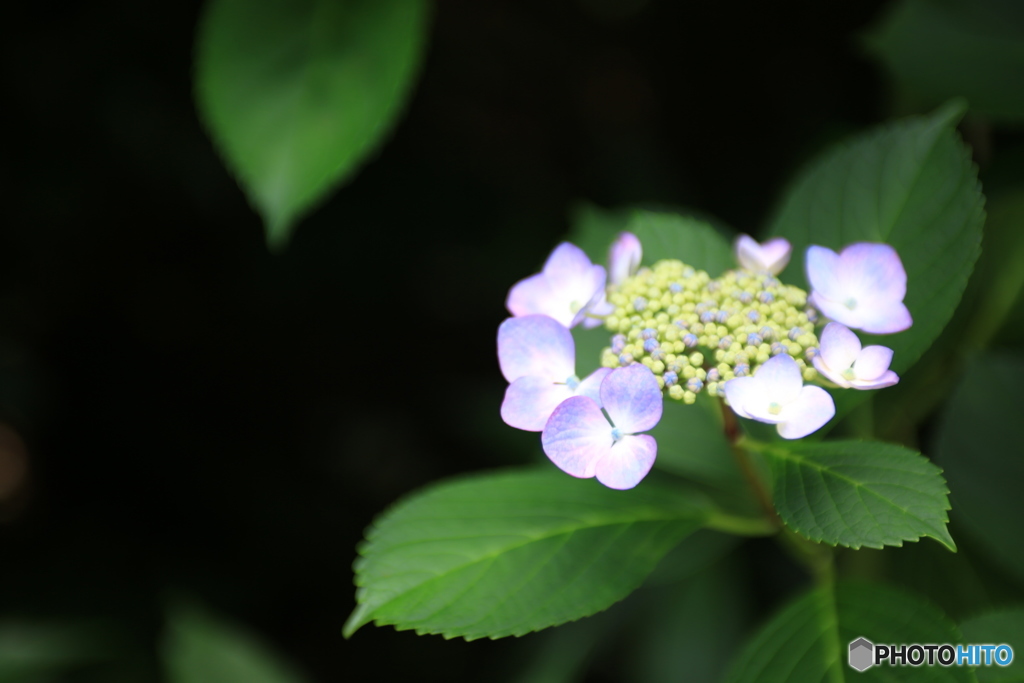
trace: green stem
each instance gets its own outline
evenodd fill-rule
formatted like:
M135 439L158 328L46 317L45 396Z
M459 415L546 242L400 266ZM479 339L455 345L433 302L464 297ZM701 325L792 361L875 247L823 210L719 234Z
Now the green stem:
M734 412L721 400L724 432L739 469L751 490L756 500L764 512L766 520L776 529L782 528L782 522L775 509L771 496L758 473L754 469L745 446L746 441Z
M764 517L746 517L733 515L716 510L708 519L705 524L707 528L735 535L746 536L768 536L777 533L779 528L772 520Z

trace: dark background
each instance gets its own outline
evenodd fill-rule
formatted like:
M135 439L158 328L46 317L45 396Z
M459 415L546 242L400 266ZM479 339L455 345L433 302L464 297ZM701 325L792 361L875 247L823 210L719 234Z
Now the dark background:
M129 681L157 676L156 645L168 596L188 595L258 631L317 681L366 674L382 680L473 680L486 665L503 672L525 641L463 643L367 626L346 643L339 632L354 603L351 564L365 525L398 496L442 476L528 460L536 439L503 427L497 413L503 386L493 349L507 287L535 270L567 229L570 207L584 199L606 207L647 201L689 206L756 234L795 168L826 143L889 117L887 81L858 45L857 36L879 15L880 2L671 2L439 0L421 80L393 137L355 179L306 220L283 255L268 254L260 222L218 159L198 120L191 97L192 42L201 2L20 3L1 23L5 127L0 157L0 415L13 431L0 438L0 613L35 618L99 617L140 650Z

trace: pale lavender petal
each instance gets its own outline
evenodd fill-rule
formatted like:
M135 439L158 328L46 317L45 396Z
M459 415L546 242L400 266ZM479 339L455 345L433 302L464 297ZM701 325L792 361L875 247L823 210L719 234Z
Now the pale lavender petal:
M829 366L821 355L817 355L812 360L813 365L821 375L841 387L848 388L852 386L850 381L842 374L842 370L835 369Z
M859 328L871 334L890 334L909 329L913 323L912 317L906 306L901 302L889 302L885 304L877 303L869 306L864 306L860 318Z
M846 246L839 255L840 264L837 276L846 296L853 298L863 305L869 306L879 302L901 302L906 294L907 276L898 254L894 248L886 244L861 242ZM831 297L842 300L846 297Z
M817 386L804 386L796 400L783 407L779 416L780 420L777 426L778 434L785 439L798 439L816 431L826 424L835 414L835 406L832 398L827 391Z
M575 395L585 396L595 401L599 406L601 405L600 392L600 387L603 381L612 370L609 368L599 368L581 381L575 391Z
M587 307L583 321L583 325L585 329L592 329L604 324L603 318L615 312L615 306L607 301L603 288L599 293L595 303Z
M610 281L614 284L620 284L637 271L642 260L642 246L639 239L633 234L629 232L622 232L611 246L609 254L609 273Z
M815 294L828 300L839 302L842 298L842 288L838 275L840 258L838 254L828 248L812 245L807 248L805 263L807 278L812 290L812 298Z
M552 278L557 283L563 278L574 279L586 273L593 265L588 256L578 247L568 242L563 242L558 245L549 256L543 268L542 273Z
M543 274L536 274L518 282L510 289L506 302L506 307L512 315L518 317L536 314L548 315L567 327L575 314L566 307L562 306L549 279Z
M775 274L780 273L788 263L792 249L790 243L784 238L774 238L762 244L747 235L742 235L736 240L735 247L737 259L743 268L753 271L765 271Z
M504 400L501 406L501 417L506 424L521 430L538 432L543 430L551 414L560 403L575 394L566 384L555 384L550 379L534 376L525 376L517 379L507 387Z
M587 319L587 315L592 312L593 308L605 300L606 273L603 266L593 265L586 271L572 278L565 278L555 284L557 297L562 301L562 305L575 312L570 327L574 326Z
M800 394L803 383L802 374L800 368L792 357L787 354L781 354L771 358L760 366L755 373L754 378L762 387L768 401L784 405L794 401Z
M554 382L563 382L575 373L575 350L573 338L568 329L550 317L541 315L530 315L506 319L500 326L498 332L498 354L500 367L505 378L510 382L527 375L538 376Z
M596 476L599 481L609 488L622 490L634 488L648 473L656 460L657 448L656 440L648 435L637 435L635 436L625 436L613 445L608 453L597 462Z
M864 316L864 308L856 311L838 301L827 298L821 292L814 290L808 297L808 302L826 317L854 329L861 329Z
M652 371L644 365L638 363L624 368L616 368L605 378L600 387L601 403L615 427L628 434L633 434L649 430L655 426L661 418L663 409L663 397L657 381Z
M726 398L733 411L738 415L745 418L752 419L747 406L768 405L768 400L763 386L752 377L743 377L728 380L724 386Z
M852 388L863 390L868 390L884 388L889 386L893 386L899 382L899 377L892 370L886 370L879 378L872 380L856 380L851 383Z
M545 453L560 469L575 477L587 478L595 475L597 463L611 451L612 442L611 427L597 403L585 396L574 396L564 401L554 410L542 433L542 446Z
M888 370L894 353L892 349L878 345L871 345L862 350L853 364L854 375L857 380L869 381L878 379Z
M840 323L833 322L826 325L821 335L819 344L820 356L825 364L831 369L837 372L842 372L853 365L861 351L861 344L859 338L848 328Z
M761 257L761 247L759 243L750 236L742 233L736 240L734 244L735 255L741 267L747 270L758 271L763 269Z
M769 240L761 245L761 258L766 270L773 274L779 274L788 264L792 250L792 246L789 241L782 237L778 237Z

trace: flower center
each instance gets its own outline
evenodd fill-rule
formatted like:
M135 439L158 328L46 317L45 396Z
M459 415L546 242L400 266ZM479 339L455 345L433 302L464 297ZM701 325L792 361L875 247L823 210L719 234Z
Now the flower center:
M773 415L778 415L781 413L782 407L778 402L769 402L768 408L768 412Z
M612 433L613 442L617 442L623 438L623 433L621 429L616 427L617 428L613 428Z
M570 311L575 314L582 308L582 304L575 300L570 303Z
M851 381L855 379L854 368L852 366L842 371L841 375L847 380Z
M572 375L565 380L566 385L570 390L574 391L577 389L581 382L579 378L575 375Z
M844 302L844 305L851 311L855 309L857 305L857 300L851 297Z

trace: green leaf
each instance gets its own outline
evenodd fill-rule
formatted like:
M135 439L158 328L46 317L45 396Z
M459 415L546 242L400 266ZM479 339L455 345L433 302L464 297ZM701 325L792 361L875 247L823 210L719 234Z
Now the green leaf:
M990 554L1017 577L1024 578L1024 544L1010 539L1024 538L1024 498L1020 490L1024 475L1024 449L1020 446L1021 389L1024 385L1024 362L1017 358L984 355L969 363L962 380L950 399L943 413L935 447L936 460L945 470L951 487L956 520L981 542Z
M730 683L826 683L841 683L845 681L898 681L938 683L947 682L973 683L976 679L971 668L931 666L891 668L883 664L858 672L848 666L848 645L861 636L876 644L961 643L961 636L955 625L938 609L916 596L882 585L862 583L839 583L832 592L828 587L816 589L794 600L758 632L739 657L726 681Z
M113 658L117 649L111 639L111 624L97 623L23 621L8 619L0 623L0 680L4 683L15 683L58 680L58 676L62 671Z
M918 453L896 445L874 442L840 441L820 443L793 442L751 445L768 459L773 477L773 496L776 508L786 525L801 535L814 541L856 548L864 546L878 548L887 545L901 546L904 541L915 541L924 536L930 536L955 552L955 545L947 530L948 490L940 469Z
M960 627L965 642L975 644L1006 644L1012 647L1015 655L1012 663L1007 667L997 666L977 667L976 672L979 683L1024 683L1024 659L1021 655L1024 651L1024 608L1019 607L1012 609L1003 609L987 612L961 622Z
M576 358L576 374L581 378L585 377L601 366L601 358L603 349L610 346L612 334L602 326L586 330L581 324L570 331L575 342Z
M284 246L296 222L332 190L348 179L381 143L398 116L410 90L425 43L427 6L425 0L210 0L197 37L195 93L200 114L228 167L236 176L266 226L268 243L273 247Z
M894 5L866 40L869 50L877 56L900 82L915 94L927 98L934 104L954 96L966 97L972 107L998 120L1024 121L1024 90L1020 86L1020 74L1024 73L1024 12L1012 3L987 0L904 0Z
M643 263L650 265L662 259L677 259L695 268L707 271L710 276L716 277L737 265L730 245L726 238L707 222L695 218L669 213L637 211L627 228L639 238L643 247Z
M692 406L676 401L665 401L662 419L650 433L657 439L659 448L656 466L669 472L721 489L742 489L744 494L748 494L747 488L725 435L722 423L720 400L701 392Z
M244 681L248 683L300 683L305 680L294 671L273 652L250 635L239 628L192 606L179 606L169 612L167 632L162 651L167 678L170 683L221 683L225 681Z
M783 279L806 288L803 261L806 248L813 243L837 250L856 241L885 242L896 248L908 275L906 302L915 322L908 331L884 336L861 334L864 345L881 344L894 350L892 369L900 374L915 362L945 327L961 297L980 250L984 199L970 155L953 128L963 111L956 103L925 117L915 117L877 129L833 149L807 167L797 178L769 231L788 238L794 246L794 258ZM865 399L868 392L841 390L834 392L838 415Z
M478 475L430 487L389 509L370 529L355 566L358 605L345 626L346 637L368 622L469 639L523 634L591 615L612 605L637 587L671 548L702 525L711 515L706 503L685 490L648 480L631 491L613 491L592 480L576 480L551 466L542 470Z
M634 208L605 209L588 202L581 202L572 208L570 219L571 228L566 239L584 251L594 263L607 265L608 253L611 245L618 233L626 229L635 211Z

